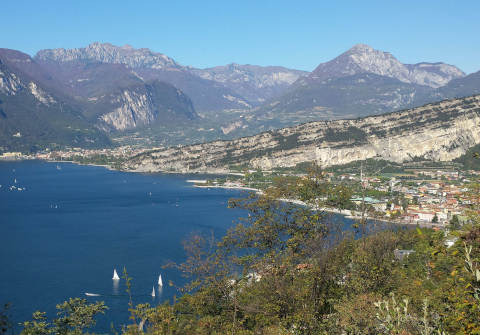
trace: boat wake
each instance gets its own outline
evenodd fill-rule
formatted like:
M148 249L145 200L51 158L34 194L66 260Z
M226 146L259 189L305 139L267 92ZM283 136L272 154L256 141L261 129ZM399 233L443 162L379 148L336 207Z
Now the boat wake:
M85 292L85 295L88 296L100 296L100 294L92 293Z

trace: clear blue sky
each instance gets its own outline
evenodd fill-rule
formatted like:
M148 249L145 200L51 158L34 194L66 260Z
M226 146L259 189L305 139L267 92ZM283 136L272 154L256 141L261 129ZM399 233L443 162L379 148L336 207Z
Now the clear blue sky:
M129 44L137 48L144 47L166 54L182 64L198 67L207 67L231 63L267 65L278 65L312 71L318 64L329 60L357 43L366 43L377 49L388 51L405 63L430 62L441 61L456 65L468 73L480 70L480 0L453 1L433 0L332 1L230 0L216 1L200 0L192 1L170 0L127 1L87 0L4 0L1 5L0 34L0 47L16 49L32 55L42 48L69 48L85 46L94 41L107 42L117 45Z

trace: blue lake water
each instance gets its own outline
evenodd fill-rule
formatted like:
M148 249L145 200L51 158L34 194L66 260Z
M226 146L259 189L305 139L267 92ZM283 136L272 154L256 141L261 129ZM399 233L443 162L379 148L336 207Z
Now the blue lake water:
M184 258L182 243L192 232L214 233L219 237L244 213L240 210L227 208L227 199L241 195L240 191L220 189L207 189L195 188L185 181L193 176L123 173L98 167L28 161L0 164L0 304L12 302L10 314L15 323L30 319L32 313L36 310L46 311L49 317L55 316L55 305L71 297L83 297L90 301L103 300L109 308L105 316L99 318L97 331L109 331L111 321L118 328L128 322L127 299L123 279L117 285L111 280L114 267L120 274L124 266L132 278L134 303L148 302L154 305L170 299L178 293L175 288L168 285L169 280L181 285L182 279L174 269L161 269L169 261L181 262ZM157 282L159 273L163 276L164 285L162 290L158 290ZM98 293L101 297L85 297L84 292ZM23 191L10 190L10 186L27 188ZM153 286L158 293L155 299L150 296Z
M100 316L95 331L108 332L112 322L118 331L122 325L128 323L128 300L123 279L116 283L111 279L115 267L120 275L125 266L133 280L133 299L135 304L148 302L155 305L171 299L180 293L173 287L168 285L169 280L180 286L184 279L174 269L161 267L171 261L180 262L185 258L182 242L193 233L214 233L218 238L240 218L247 214L241 210L227 208L228 199L240 196L245 193L237 190L195 188L185 180L202 176L123 173L92 166L82 166L66 163L61 164L36 161L0 163L0 256L0 304L12 302L10 316L15 324L30 319L35 310L45 311L50 318L54 317L56 312L55 306L71 297L82 297L91 302L104 300L109 309L105 316ZM332 218L337 221L341 230L350 230L352 221L336 215ZM160 291L157 284L158 274L162 274L164 285ZM86 297L85 292L100 294L100 297ZM151 297L152 286L157 292L156 298ZM26 190L10 190L11 186L19 187Z

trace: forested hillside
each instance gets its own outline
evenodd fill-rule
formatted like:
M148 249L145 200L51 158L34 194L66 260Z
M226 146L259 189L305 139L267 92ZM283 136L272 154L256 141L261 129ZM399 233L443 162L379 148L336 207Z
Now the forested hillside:
M173 304L167 303L157 306L130 304L131 319L121 333L135 334L480 334L480 237L479 202L473 202L469 211L469 223L462 227L452 226L446 231L408 227L389 226L384 223L372 221L359 221L351 230L346 230L325 213L311 209L325 204L319 196L331 188L321 172L314 171L306 178L280 178L261 196L255 195L230 201L230 206L248 209L249 215L223 237L219 238L195 235L185 243L187 258L184 263L173 265L190 280L180 291L185 294ZM50 322L43 313L36 313L33 320L24 323L23 334L81 334L94 324L94 316L105 309L103 303L88 304L83 299L72 299L58 306L59 317ZM313 207L302 207L275 199L296 196ZM479 198L479 184L471 184L468 191L474 200ZM124 277L127 281L128 293L135 284L124 271ZM341 206L341 196L339 202L328 204L337 207Z

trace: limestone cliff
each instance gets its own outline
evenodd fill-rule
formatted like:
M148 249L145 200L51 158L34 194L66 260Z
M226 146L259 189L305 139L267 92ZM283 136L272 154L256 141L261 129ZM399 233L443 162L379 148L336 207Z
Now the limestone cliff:
M114 93L90 100L93 110L97 112L98 118L97 127L106 131L115 130L125 130L148 125L155 123L167 123L170 121L178 121L193 120L198 118L191 101L183 92L166 83L156 81L146 84L140 84L116 91Z
M470 147L480 143L480 94L466 98L447 100L412 109L376 116L357 119L314 122L230 141L218 141L195 145L174 147L150 152L136 156L125 164L125 169L139 172L172 171L183 172L224 171L233 165L247 165L255 168L268 169L276 167L292 167L301 162L316 162L322 166L345 164L353 161L371 158L378 158L398 162L408 161L418 157L434 160L447 161L459 157Z

